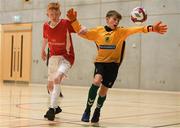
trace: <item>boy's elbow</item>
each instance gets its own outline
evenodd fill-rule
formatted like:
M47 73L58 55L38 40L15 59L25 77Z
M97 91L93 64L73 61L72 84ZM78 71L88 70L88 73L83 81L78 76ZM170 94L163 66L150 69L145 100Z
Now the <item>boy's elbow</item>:
M87 31L88 31L86 27L82 26L78 33L79 35L83 35L87 33Z

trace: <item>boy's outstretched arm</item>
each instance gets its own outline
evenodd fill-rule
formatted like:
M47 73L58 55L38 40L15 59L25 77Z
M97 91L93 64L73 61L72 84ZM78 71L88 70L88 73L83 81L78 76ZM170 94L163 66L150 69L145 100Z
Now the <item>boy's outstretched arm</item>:
M71 22L72 23L77 20L77 13L72 7L71 9L67 11L67 16ZM74 27L76 28L73 27L78 34L84 34L88 31L86 30L85 32L85 27L81 26L79 27ZM79 25L80 25L80 24L79 23Z
M161 34L163 34L167 32L167 28L168 29L166 24L162 24L162 23L160 20L158 23L157 21L154 25L144 26L140 26L132 27L124 28L125 30L125 35L127 36L137 33L143 33L141 32L145 33L150 32L155 32Z
M75 31L82 37L89 40L95 41L97 38L97 32L96 28L92 29L89 29L89 30L85 27L80 24L77 19L77 13L72 7L71 9L67 11L67 16L71 22L71 24Z

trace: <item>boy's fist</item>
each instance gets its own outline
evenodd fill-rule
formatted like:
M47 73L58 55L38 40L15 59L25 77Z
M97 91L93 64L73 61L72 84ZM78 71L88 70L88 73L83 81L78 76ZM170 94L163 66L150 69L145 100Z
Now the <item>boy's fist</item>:
M72 8L71 9L67 11L67 16L71 22L75 21L77 17L77 12L73 10L75 9Z

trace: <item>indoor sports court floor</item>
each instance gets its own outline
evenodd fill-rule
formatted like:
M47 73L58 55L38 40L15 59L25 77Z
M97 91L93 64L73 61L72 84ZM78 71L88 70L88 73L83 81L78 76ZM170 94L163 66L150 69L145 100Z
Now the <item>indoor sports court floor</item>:
M38 128L75 127L101 127L106 128L110 127L143 128L176 128L180 127L180 92L169 92L147 91L128 90L120 89L112 89L109 93L103 109L101 115L101 119L99 124L84 123L80 121L85 105L87 94L88 88L86 87L63 86L62 88L64 96L60 101L63 112L57 115L54 121L49 121L43 118L43 116L47 110L49 101L47 92L45 86L39 85L26 85L13 83L9 84L5 84L1 83L0 86L0 127L5 128Z

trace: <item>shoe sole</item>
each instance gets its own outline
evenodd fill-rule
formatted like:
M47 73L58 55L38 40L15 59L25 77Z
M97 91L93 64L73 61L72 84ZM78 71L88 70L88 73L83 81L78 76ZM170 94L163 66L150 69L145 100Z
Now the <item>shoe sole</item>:
M49 119L47 120L54 121L54 117L50 117L46 119Z
M44 118L47 118L49 120L53 121L55 117L51 116L53 117L48 118L47 116L48 115L44 115ZM56 114L61 113L63 111L55 113Z
M91 120L91 123L98 123L99 121L98 119L97 121Z
M47 117L47 115L44 115L44 119L45 118L51 121L54 121L55 117L53 116Z
M82 122L89 122L89 120L83 120L81 119Z
M99 121L96 122L92 121L90 122L93 123L98 123Z
M53 117L47 117L45 114L44 117L45 118L51 121L55 121L54 120L55 117L51 116Z

